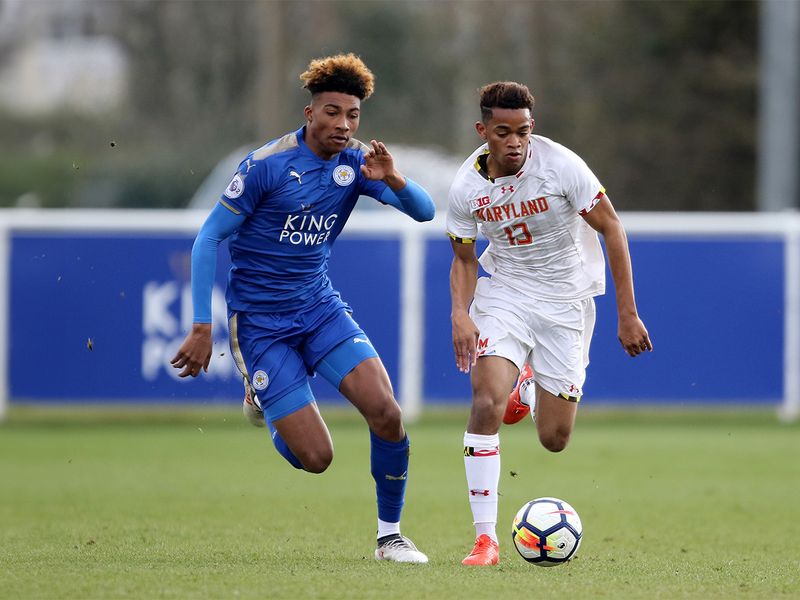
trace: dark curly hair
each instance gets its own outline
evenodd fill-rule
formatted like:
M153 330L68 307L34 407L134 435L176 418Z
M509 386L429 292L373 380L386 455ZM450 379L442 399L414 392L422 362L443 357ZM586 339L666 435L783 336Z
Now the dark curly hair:
M484 86L479 90L481 115L482 120L486 122L492 118L492 108L519 109L527 108L532 111L535 103L535 99L527 86L513 81L504 81L502 82L495 82Z
M359 57L352 53L348 53L311 60L306 71L301 74L300 78L304 83L303 87L309 90L312 95L324 92L338 92L358 97L361 100L366 100L374 91L374 75Z

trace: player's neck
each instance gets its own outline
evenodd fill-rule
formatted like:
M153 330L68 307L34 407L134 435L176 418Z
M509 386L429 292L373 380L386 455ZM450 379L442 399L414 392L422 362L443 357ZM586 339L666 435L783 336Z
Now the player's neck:
M303 132L303 142L310 151L319 158L323 160L328 161L337 156L340 152L332 152L328 151L309 134L306 127Z
M512 172L505 172L491 154L488 154L486 162L486 169L489 176L492 180L517 174L517 169Z

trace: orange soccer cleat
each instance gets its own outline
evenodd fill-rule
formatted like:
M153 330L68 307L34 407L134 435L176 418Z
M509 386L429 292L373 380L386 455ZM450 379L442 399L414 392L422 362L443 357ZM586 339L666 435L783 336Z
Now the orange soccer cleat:
M475 566L479 566L496 565L499 560L499 550L498 543L493 540L489 535L483 534L476 539L474 547L472 551L467 557L462 560L462 565Z
M521 420L530 413L531 407L527 404L521 401L521 396L520 392L533 383L533 370L527 362L520 373L517 384L513 391L509 395L507 406L503 418L503 423L508 424L515 424Z

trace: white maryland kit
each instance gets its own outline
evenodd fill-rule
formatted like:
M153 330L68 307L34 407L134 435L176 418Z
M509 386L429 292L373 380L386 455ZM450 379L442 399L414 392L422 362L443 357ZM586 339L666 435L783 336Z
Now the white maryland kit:
M565 147L545 137L532 135L526 160L517 174L491 180L487 171L488 145L481 146L461 166L450 189L447 228L448 235L457 242L474 244L479 229L490 243L478 261L491 277L480 277L469 313L480 332L478 356L498 355L509 359L521 369L525 362L531 363L537 382L549 392L575 401L581 397L595 317L593 297L605 292L605 262L598 234L581 218L603 198L604 188L582 159Z

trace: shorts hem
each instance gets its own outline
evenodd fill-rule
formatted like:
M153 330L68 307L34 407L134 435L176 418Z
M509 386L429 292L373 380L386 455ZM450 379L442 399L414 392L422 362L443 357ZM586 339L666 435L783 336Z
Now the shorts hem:
M273 422L297 411L315 401L313 394L311 391L307 381L305 381L294 387L280 396L263 409L266 418ZM286 407L284 407L276 413L270 410L270 407L276 405L289 395L305 387L308 390L304 399L293 403Z

